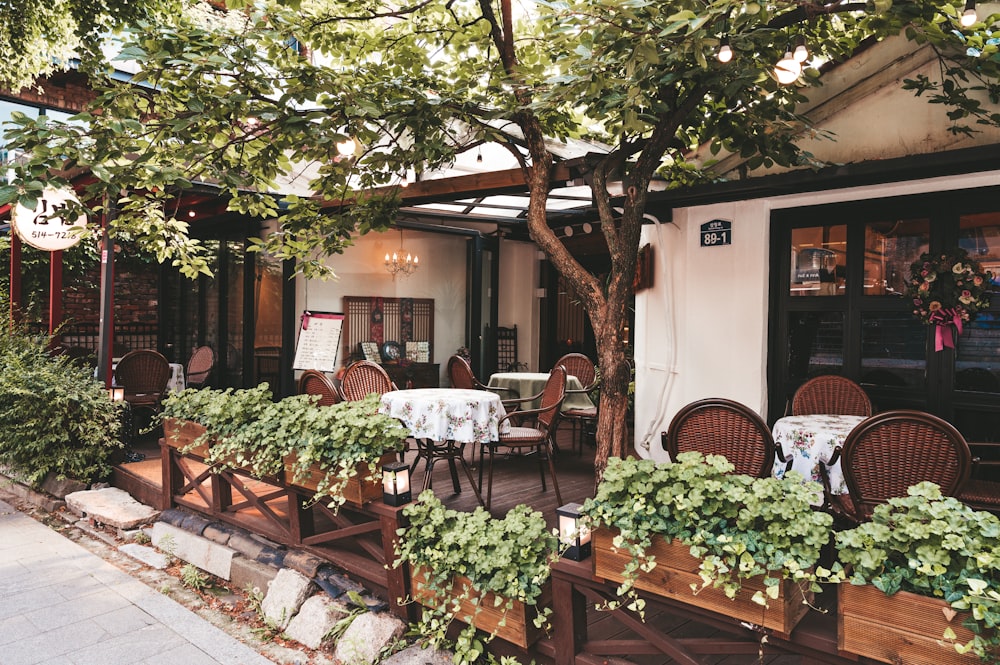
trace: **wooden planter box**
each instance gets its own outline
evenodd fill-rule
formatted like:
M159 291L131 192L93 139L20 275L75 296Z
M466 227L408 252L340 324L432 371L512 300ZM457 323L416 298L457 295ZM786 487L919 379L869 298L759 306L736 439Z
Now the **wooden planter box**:
M377 470L374 474L370 472L366 463L358 465L356 474L350 478L343 492L343 496L347 502L360 506L371 501L382 498L382 482L380 470L382 466L396 460L396 453L387 453L381 457L377 464ZM293 456L286 456L285 461L285 478L288 485L314 492L317 490L319 483L327 473L314 464L306 477L295 480L293 466L295 460Z
M904 663L908 665L966 665L980 661L974 654L958 654L952 645L943 642L944 631L950 626L956 635L956 641L963 644L973 639L973 633L962 625L969 613L952 614L951 606L943 600L902 591L889 596L871 585L856 586L845 582L839 585L838 622L838 649L887 663Z
M196 422L171 418L165 418L163 422L164 438L167 445L180 450L187 449L193 441L206 432L206 428ZM190 454L204 458L208 456L208 441L187 451Z
M702 589L695 595L691 587L692 583L700 587L703 582L698 573L700 560L691 556L688 545L658 537L653 540L650 554L655 555L656 565L650 573L640 572L635 584L636 588L673 600L692 605L773 630L781 636L787 637L801 618L808 612L809 606L802 601L813 601L813 593L801 590L792 580L782 580L779 586L778 599L768 599L768 608L751 601L755 592L765 590L762 577L743 581L741 590L734 599L728 598L722 590L710 587ZM593 532L593 551L594 571L596 576L619 583L623 581L622 572L632 557L622 550L613 551L612 542L617 531L601 528Z
M470 580L463 576L455 576L449 588L454 595L470 592L469 598L463 600L456 618L464 621L465 617L472 616L475 627L523 648L527 648L543 636L544 630L535 627L533 622L537 614L537 608L550 605L552 600L551 583L545 585L535 607L515 600L510 608L506 610L507 601L501 601L500 606L495 606L497 595L491 592L483 594L472 588ZM422 569L415 568L411 577L411 595L415 601L427 607L438 607L442 601L426 585L427 577Z

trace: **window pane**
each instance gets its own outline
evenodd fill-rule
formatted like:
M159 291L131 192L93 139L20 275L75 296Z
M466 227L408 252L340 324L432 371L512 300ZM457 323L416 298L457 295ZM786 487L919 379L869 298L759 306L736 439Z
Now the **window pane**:
M960 390L980 392L1000 393L1000 312L980 312L972 322L966 323L956 345L955 389Z
M847 244L846 239L847 229L846 224L793 229L791 242L792 246L790 292L792 296L843 295L845 286Z
M842 312L797 312L789 314L788 361L790 382L797 385L809 377L822 374L843 374L844 321Z
M862 337L861 382L874 385L922 387L925 383L927 328L907 312L865 313L862 318Z
M960 217L960 235L959 246L968 252L971 258L980 262L985 270L990 270L994 275L992 292L1000 292L1000 212L992 212L973 215L968 215ZM1000 300L995 296L992 304L995 308L1000 304Z
M866 227L865 236L864 295L903 295L911 264L917 260L923 252L928 251L930 225L927 219L915 219L869 223Z

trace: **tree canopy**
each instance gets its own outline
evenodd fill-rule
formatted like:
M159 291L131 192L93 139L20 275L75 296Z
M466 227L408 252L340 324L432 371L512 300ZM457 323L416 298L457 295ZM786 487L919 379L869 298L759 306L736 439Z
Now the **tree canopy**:
M658 175L677 187L713 178L710 164L694 164L686 158L699 145L744 156L750 168L815 164L795 141L814 130L797 109L810 87L822 84L821 68L848 58L866 42L899 35L934 48L941 64L937 80L920 77L904 85L942 105L954 132L974 132L978 123L1000 125L998 16L980 16L968 26L960 24L963 4L925 0L846 2L694 0L537 0L526 14L508 0L418 0L402 5L361 0L303 1L299 7L253 4L235 22L140 23L124 40L120 59L136 61L141 71L128 85L107 78L100 59L83 59L100 93L92 108L71 124L19 117L8 139L30 155L0 198L31 203L55 169L83 168L94 175L88 194L120 201L116 228L150 244L162 260L173 260L191 275L207 269L183 221L174 216L177 191L203 181L217 186L235 211L280 219L280 229L259 243L277 257L294 259L307 276L331 270L325 257L342 251L352 234L387 227L400 203L392 191L406 169L432 170L484 141L499 141L520 161L531 196L527 219L531 236L578 293L596 333L602 377L598 464L625 451L628 372L621 341L650 181ZM593 275L578 263L547 224L545 213L553 158L544 141L570 137L605 140L613 150L590 158L588 179L612 264L610 276ZM791 85L779 84L774 64L800 43L809 56ZM311 197L275 194L306 163L315 165ZM625 182L624 194L613 199L607 184ZM723 44L734 54L727 63L716 57ZM349 138L358 147L352 155L341 154Z

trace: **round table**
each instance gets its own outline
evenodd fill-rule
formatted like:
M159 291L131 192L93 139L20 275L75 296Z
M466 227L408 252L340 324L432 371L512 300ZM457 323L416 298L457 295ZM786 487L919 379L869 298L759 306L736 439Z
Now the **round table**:
M832 465L828 465L836 448L843 445L846 438L856 425L865 420L865 416L815 414L813 415L786 416L775 422L772 432L775 443L792 462L791 470L799 473L806 479L822 483L823 466L825 467L831 494L844 494L848 492L839 459ZM776 457L773 472L774 477L782 478L786 471L786 465Z
M502 387L515 390L522 399L541 393L549 377L549 373L517 372L500 372L491 375L487 385L492 388ZM567 375L566 386L566 394L560 410L565 411L573 409L588 409L596 407L585 392L580 392L583 388L576 376ZM540 408L540 399L529 403L525 403L522 408L526 410Z
M430 488L434 463L441 459L448 460L455 492L460 492L456 463L460 462L479 501L483 503L480 493L462 453L465 444L481 445L498 440L500 431L509 431L510 425L506 421L500 427L500 421L506 414L500 397L495 393L479 390L435 388L390 391L381 396L379 412L397 418L408 428L418 444L418 455L413 464L415 468L421 458L426 459L424 489Z

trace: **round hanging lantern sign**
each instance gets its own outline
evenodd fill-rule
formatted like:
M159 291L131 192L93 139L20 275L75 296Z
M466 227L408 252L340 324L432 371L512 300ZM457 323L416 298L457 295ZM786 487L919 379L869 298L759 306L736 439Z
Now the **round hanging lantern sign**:
M80 230L86 226L86 215L81 215L74 220L65 219L62 215L69 203L81 204L72 189L47 187L37 201L35 209L31 210L18 203L13 210L12 221L14 228L23 241L35 248L47 251L65 250L77 244L82 237Z

